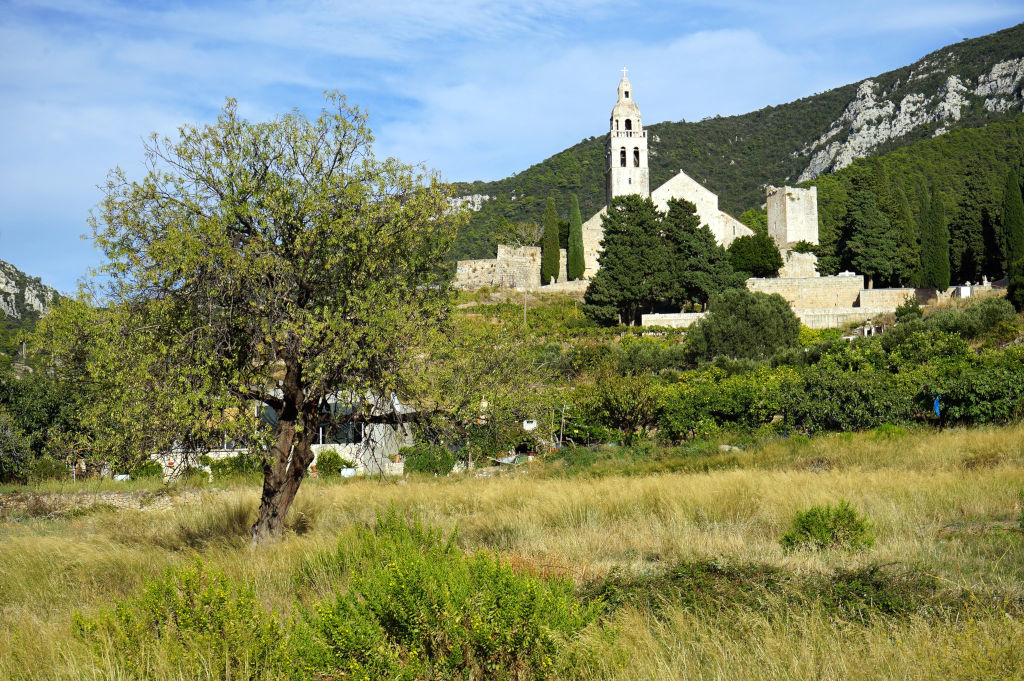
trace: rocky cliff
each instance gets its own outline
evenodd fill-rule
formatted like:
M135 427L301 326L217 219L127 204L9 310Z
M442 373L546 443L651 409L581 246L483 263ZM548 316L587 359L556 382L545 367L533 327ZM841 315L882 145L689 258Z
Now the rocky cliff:
M0 260L0 319L20 320L37 318L45 314L58 295L55 290L42 284L39 280L27 275L8 263Z

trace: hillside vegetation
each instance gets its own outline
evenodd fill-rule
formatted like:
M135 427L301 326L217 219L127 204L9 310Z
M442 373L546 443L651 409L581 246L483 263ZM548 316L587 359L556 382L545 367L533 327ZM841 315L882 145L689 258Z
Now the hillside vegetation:
M872 78L873 87L851 84L785 104L737 116L711 118L697 122L665 122L648 125L652 189L682 169L720 196L720 208L735 215L764 202L763 184L795 183L841 167L855 157L886 152L933 136L937 131L980 126L1021 112L1019 81L1024 48L1024 23L993 34L944 47L907 66ZM459 183L458 190L462 195L482 194L491 197L461 232L452 255L457 258L493 257L492 227L498 219L539 221L547 196L555 197L560 214L567 215L570 194L577 194L584 219L604 205L604 135L589 138L513 176L497 181ZM596 129L605 116L598 111L593 116Z

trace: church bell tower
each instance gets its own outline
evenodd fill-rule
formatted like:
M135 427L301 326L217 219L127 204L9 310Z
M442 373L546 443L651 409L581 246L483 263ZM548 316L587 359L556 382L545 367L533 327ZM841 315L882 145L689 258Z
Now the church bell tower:
M647 138L642 126L640 111L634 100L631 84L626 75L627 69L622 68L623 75L618 85L618 98L611 114L607 153L606 184L607 199L609 204L612 198L620 195L637 194L645 197L650 195Z

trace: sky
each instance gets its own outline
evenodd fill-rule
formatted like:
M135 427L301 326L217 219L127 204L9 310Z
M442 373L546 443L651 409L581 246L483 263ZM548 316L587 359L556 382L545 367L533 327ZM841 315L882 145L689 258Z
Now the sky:
M621 68L627 67L645 123L737 114L793 100L903 66L945 45L1024 22L1024 0L955 1L947 0L774 1L748 0L641 2L630 0L386 0L347 2L286 0L232 1L0 0L0 258L68 293L102 257L84 236L108 170L120 166L133 178L143 175L142 139L152 132L175 136L179 125L213 122L226 97L236 98L241 115L263 121L295 108L314 117L323 105L324 90L339 90L369 114L378 154L436 168L446 180L494 180L514 174L586 138L605 133Z

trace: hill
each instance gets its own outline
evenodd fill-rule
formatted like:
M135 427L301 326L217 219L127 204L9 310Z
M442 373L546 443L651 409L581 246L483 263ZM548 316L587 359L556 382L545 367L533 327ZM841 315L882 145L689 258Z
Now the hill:
M737 116L709 118L699 122L665 122L648 125L652 187L663 183L681 169L719 195L721 208L735 215L764 201L762 185L802 182L849 165L856 158L882 153L959 128L975 127L1014 116L1021 111L1024 74L1024 28L1024 24L945 47L908 66L806 98ZM591 137L511 177L495 181L458 183L458 191L477 211L460 234L453 251L454 258L493 257L492 227L497 220L539 220L548 195L554 196L561 212L567 212L570 193L577 193L584 218L604 205L604 136ZM604 119L604 112L594 112L595 125Z

